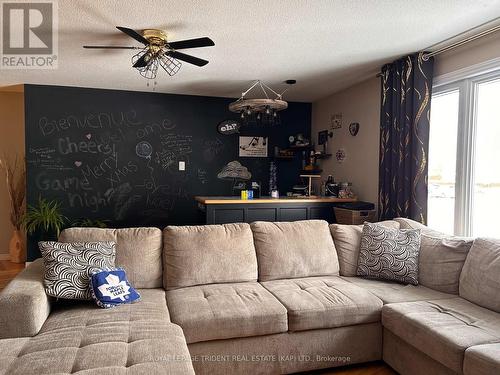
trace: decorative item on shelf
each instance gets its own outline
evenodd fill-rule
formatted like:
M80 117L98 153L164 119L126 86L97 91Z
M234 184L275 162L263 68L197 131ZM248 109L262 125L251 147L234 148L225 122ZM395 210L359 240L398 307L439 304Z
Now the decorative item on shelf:
M282 159L289 160L294 159L295 154L293 150L289 149L281 149L277 146L275 146L274 151L274 158L277 159Z
M252 181L251 185L251 189L253 193L253 197L256 198L260 198L261 196L261 185L260 183L256 181Z
M335 154L337 162L341 163L345 161L346 157L346 153L345 149L341 148L339 148Z
M132 57L132 65L144 78L151 79L156 78L158 68L161 67L171 76L177 73L182 65L179 60L201 67L209 63L208 61L189 55L179 52L176 50L214 46L215 44L210 38L206 37L184 40L173 42L168 41L167 34L164 30L154 29L144 29L141 34L135 30L129 28L116 26L117 29L144 45L140 47L134 46L90 46L86 45L82 48L91 49L124 49L141 50Z
M335 182L332 175L329 175L327 180L325 183L325 196L338 197L340 188L339 184Z
M289 139L289 147L295 149L302 149L310 147L310 140L305 137L302 133L299 133L294 136L293 135L289 136L288 141Z
M311 150L308 158L305 165L302 169L304 173L309 174L319 174L323 171L318 167L317 163L317 159L316 154L314 150Z
M327 155L328 143L328 138L331 137L329 138L333 137L333 132L329 132L328 130L324 130L319 132L318 133L318 145L320 146L322 145L323 146L323 150L322 154ZM331 156L331 154L328 155Z
M338 196L340 198L355 198L355 194L354 193L352 190L352 183L350 182L341 182L340 184L340 188Z
M286 89L280 93L278 93L266 84L259 80L257 80L245 91L241 95L239 99L229 104L229 111L240 114L243 124L248 124L252 123L261 124L276 125L280 123L280 117L278 112L288 108L288 103L282 99L282 95L288 90ZM265 98L247 98L247 95L256 87L260 88ZM296 80L288 80L284 82L290 85L295 84ZM274 98L270 98L270 94L274 95Z
M232 181L231 191L233 195L239 195L239 191L246 189L246 184L244 181L251 179L251 174L246 167L242 165L239 161L232 161L227 163L218 174L217 177L219 179Z
M236 120L225 120L218 124L217 129L218 132L223 135L227 135L238 134L239 132L240 127L240 123Z
M4 157L0 162L0 169L3 169L5 173L5 177L10 204L10 219L11 223L14 228L9 244L9 253L10 261L14 263L24 263L26 259L26 251L21 231L22 227L22 221L25 205L26 173L24 163L18 163L17 156L12 163L8 158Z
M360 124L356 122L354 122L349 125L349 132L351 135L352 136L356 136L358 134L360 126Z
M330 127L333 131L333 129L338 129L342 127L342 113L335 113L337 114L332 114L330 117Z
M269 164L269 190L271 197L273 192L274 191L278 191L277 171L277 164L273 161L272 160ZM279 194L278 192L278 196L279 198Z

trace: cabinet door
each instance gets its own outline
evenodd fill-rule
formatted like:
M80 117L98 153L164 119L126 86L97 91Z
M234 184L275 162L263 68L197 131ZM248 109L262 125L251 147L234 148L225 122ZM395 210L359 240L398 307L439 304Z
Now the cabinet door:
M246 214L246 222L250 223L254 221L277 221L277 208L248 208Z
M236 223L245 221L244 208L215 208L213 211L213 221L209 222L207 219L207 224L217 224Z
M307 215L307 209L308 208L305 207L301 208L279 208L279 209L280 214L278 220L281 221L292 221L305 220L308 218Z

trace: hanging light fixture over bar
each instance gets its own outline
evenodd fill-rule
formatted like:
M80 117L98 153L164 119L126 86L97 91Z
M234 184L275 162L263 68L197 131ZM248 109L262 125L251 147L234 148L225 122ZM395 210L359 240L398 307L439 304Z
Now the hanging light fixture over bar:
M246 91L244 91L239 99L229 104L229 111L236 113L240 113L241 119L246 124L253 122L263 124L275 124L279 123L279 117L278 112L288 108L288 103L282 99L282 96L286 90L286 88L282 93L278 93L260 80L256 80ZM246 97L252 90L260 88L265 98L251 98L247 99ZM294 84L295 80L287 80L286 84Z

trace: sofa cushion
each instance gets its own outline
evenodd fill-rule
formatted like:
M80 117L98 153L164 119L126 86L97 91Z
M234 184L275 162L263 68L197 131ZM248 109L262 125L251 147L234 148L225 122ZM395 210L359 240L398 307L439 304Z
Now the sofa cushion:
M393 303L405 302L422 301L454 298L456 295L440 292L421 285L405 285L394 282L366 279L358 277L342 277L343 279L352 283L368 291L376 296L383 301L384 304Z
M340 275L345 276L356 276L361 240L361 236L363 225L330 224L330 229L334 242L338 257L340 269ZM385 226L389 228L399 229L400 225L398 222L391 220L380 222L378 224Z
M459 290L460 296L479 305L495 311L500 312L500 239L495 239L477 238L474 242L470 250L461 273Z
M465 352L464 365L464 375L483 375L500 374L500 344L486 344L484 345L479 345L468 348Z
M389 304L384 306L382 310L382 322L385 328L406 342L427 355L458 373L462 372L464 353L467 348L476 345L488 343L500 342L500 314L494 312L475 305L468 301L459 297L449 299Z
M164 252L163 256L164 268L164 287L168 290L183 287L206 284L253 281L257 281L257 262L250 225L245 223L196 226L169 226L164 229Z
M212 284L184 288L167 291L167 301L172 321L182 327L188 343L231 338L264 335L287 331L287 312L284 306L270 293L259 284L255 282L248 283Z
M255 222L251 224L254 237L259 269L259 281L266 281L287 278L293 278L328 275L339 275L339 266L335 246L326 221L316 220L306 220L291 222Z
M127 274L129 281L137 288L157 288L162 286L162 242L161 231L157 228L145 227L141 228L110 229L106 228L69 228L62 231L58 241L65 242L104 241L112 241L116 243L116 258L115 262L116 266L124 268Z
M472 238L453 236L434 230L422 224L410 219L402 218L393 219L398 222L403 229L421 229L421 246L419 260L419 283L430 288L447 293L459 294L459 283L460 275L469 251L473 242Z
M418 285L418 264L420 248L420 229L397 229L387 228L381 225L369 223L365 223L363 227L357 273L358 276L376 279L395 281L400 283Z
M82 300L91 300L92 296L90 286L90 277L92 273L105 269L112 269L115 265L115 242L81 242L65 243L50 241L42 241L38 243L40 251L42 255L45 269L44 278L45 292L50 296L58 298Z
M422 232L421 237L421 246L419 258L419 283L430 288L446 293L459 294L459 279L468 253L473 243L473 239L450 236L442 236L426 232Z
M45 323L38 335L16 345L5 353L0 349L0 366L8 368L6 373L27 375L44 374L87 374L91 375L131 373L138 374L194 374L189 353L181 328L169 322L165 299L165 290L144 288L141 292L143 299L141 303L125 305L109 310L100 309L90 303L67 303L56 307ZM0 346L3 347L3 339Z
M272 293L286 308L288 312L288 323L289 331L298 331L323 328L331 328L359 324L376 322L380 320L382 301L367 291L336 276L316 277L282 280L278 280L263 282L262 285Z

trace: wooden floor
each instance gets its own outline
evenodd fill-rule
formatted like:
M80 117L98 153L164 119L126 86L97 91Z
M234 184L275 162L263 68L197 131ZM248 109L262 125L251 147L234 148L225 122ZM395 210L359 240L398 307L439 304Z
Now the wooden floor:
M8 261L1 260L0 263L0 290L4 289L7 284L20 272L24 269L24 264L18 264L12 263Z
M397 375L391 368L380 361L366 364L349 366L333 369L322 370L305 373L303 374L312 375ZM6 261L0 261L0 291L24 268L24 264L17 264Z

